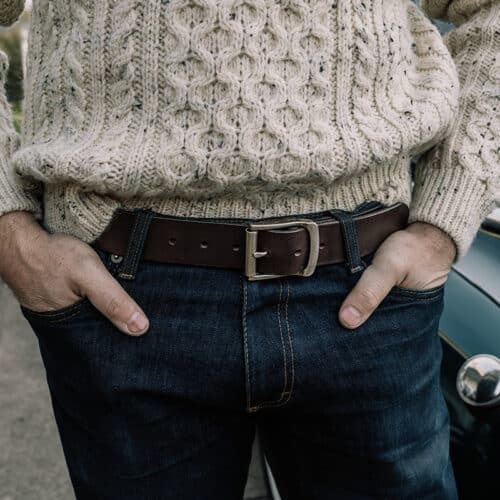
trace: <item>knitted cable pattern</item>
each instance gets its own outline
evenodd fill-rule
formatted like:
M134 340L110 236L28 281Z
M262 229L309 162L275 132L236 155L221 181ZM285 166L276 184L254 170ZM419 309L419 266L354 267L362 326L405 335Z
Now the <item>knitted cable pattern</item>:
M131 0L116 1L111 10L110 49L111 66L110 68L111 82L109 90L109 94L112 111L110 118L110 133L114 134L116 143L121 143L120 138L126 131L130 123L131 111L135 103L134 90L132 83L134 72L134 67L132 62L134 51L134 41L132 37L137 20L137 12L134 4Z
M75 1L68 3L68 14L73 21L69 31L69 38L64 56L66 71L65 75L66 83L70 90L65 95L66 101L65 106L68 111L67 119L65 125L67 128L66 133L74 134L81 130L85 121L85 113L87 96L84 90L84 62L85 38L89 21L89 16L84 6L84 2Z
M454 53L463 53L458 59L461 63L459 69L463 80L462 99L466 102L467 108L462 108L461 112L468 115L468 120L461 120L459 134L462 139L460 143L450 143L449 150L450 162L461 165L467 171L473 173L480 180L487 183L489 179L497 180L495 172L500 164L500 34L498 27L500 23L500 10L491 5L489 9L484 9L472 25L462 26L460 36L455 33L449 38L449 43ZM474 53L472 68L467 68L465 64L467 52ZM465 44L459 39L463 37L467 40ZM454 18L453 13L449 15Z
M499 1L480 0L424 0L424 11L408 0L104 0L34 0L30 29L21 141L8 149L7 114L0 144L0 215L20 205L34 207L14 173L44 186L44 219L48 228L91 241L102 232L117 207L147 207L177 216L256 217L315 212L335 207L349 209L370 198L388 204L401 201L411 205L411 220L425 220L447 231L464 254L482 217L492 205L498 168ZM454 22L458 27L444 40L425 13ZM421 153L415 189L411 194L410 158ZM0 0L0 13L5 12L17 2Z
M445 140L429 151L419 162L414 193L414 208L410 215L410 221L421 220L445 227L449 234L454 234L457 246L461 252L468 247L482 218L493 208L495 197L500 196L500 35L500 5L499 1L477 0L470 2L459 0L452 2L441 0L423 1L423 7L431 14L455 23L458 27L447 35L446 43L455 61L460 82L460 89L458 113ZM453 218L449 217L450 212L454 214Z

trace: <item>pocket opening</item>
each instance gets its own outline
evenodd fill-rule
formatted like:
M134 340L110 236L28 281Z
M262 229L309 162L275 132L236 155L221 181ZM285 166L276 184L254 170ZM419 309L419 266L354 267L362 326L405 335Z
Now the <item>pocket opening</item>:
M47 311L34 311L20 304L20 308L23 314L26 318L44 320L53 323L61 322L79 314L82 308L91 304L87 297L83 297L77 301L77 302L59 309Z
M398 286L394 286L389 293L389 295L403 296L419 300L431 300L440 296L443 291L445 287L445 283L428 289L412 289Z

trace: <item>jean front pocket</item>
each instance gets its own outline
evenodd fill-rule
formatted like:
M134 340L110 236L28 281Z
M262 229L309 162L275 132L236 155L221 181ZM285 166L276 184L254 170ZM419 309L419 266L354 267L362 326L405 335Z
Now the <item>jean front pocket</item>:
M34 311L24 306L20 306L21 311L28 321L42 321L50 323L61 323L77 316L84 310L92 305L87 297L83 297L75 303L56 310L46 311L40 312Z
M36 323L63 324L70 320L78 317L86 311L91 311L93 306L88 297L82 297L74 303L55 310L43 311L35 311L27 307L20 305L21 312L30 323ZM94 249L107 270L113 275L115 264L114 264L110 254L98 249Z
M427 289L412 289L398 286L394 286L389 293L390 296L402 299L410 300L427 301L433 301L441 298L444 292L445 287L445 283L438 286Z

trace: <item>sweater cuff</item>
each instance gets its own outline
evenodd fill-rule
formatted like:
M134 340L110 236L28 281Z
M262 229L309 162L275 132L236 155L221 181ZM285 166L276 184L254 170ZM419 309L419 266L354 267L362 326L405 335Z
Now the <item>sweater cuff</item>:
M34 213L37 218L41 219L41 206L35 194L24 189L21 183L15 174L7 169L3 168L4 161L0 161L0 216L13 211L26 211Z
M465 169L457 167L453 169L426 168L418 169L412 196L410 207L409 223L417 222L426 222L439 228L449 235L456 245L457 251L455 261L464 256L470 247L484 218L494 207L494 203L487 193L487 185Z

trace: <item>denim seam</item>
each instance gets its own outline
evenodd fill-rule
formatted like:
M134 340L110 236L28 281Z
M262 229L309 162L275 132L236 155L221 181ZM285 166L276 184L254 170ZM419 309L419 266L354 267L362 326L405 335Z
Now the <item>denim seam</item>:
M282 309L283 301L282 303L283 293L283 284L281 279L279 280L280 288L279 300L277 308L277 317L279 330L282 349L283 355L283 364L284 374L283 379L284 381L282 393L280 397L277 401L281 401L283 395L286 391L288 384L288 379L287 358L285 349L285 345L283 333L282 320Z
M289 320L288 310L290 295L290 291L291 287L288 279L286 280L287 286L287 296L285 306L285 317L287 328L287 333L289 341L291 360L290 359L291 369L291 374L290 387L288 393L288 397L285 403L286 403L290 400L292 395L295 377L295 363L292 336Z
M288 390L288 378L287 355L284 341L281 317L281 313L283 285L281 278L280 281L280 293L277 310L278 323L282 345L284 372L284 387L279 399L272 401L266 401L256 404L253 411L260 409L274 407L280 407L285 405L290 400L293 383L294 370L293 365L293 351L291 343L290 331L288 319L288 304L290 289L289 284L287 288L287 297L285 303L285 319L287 326L287 335L289 340L290 350L292 357L291 361L292 371L292 378L290 383L290 387Z
M247 284L241 275L240 279L242 284L243 292L243 309L242 320L243 326L244 348L245 362L246 384L247 411L251 412L256 411L257 408L251 406L251 397L252 387L249 362L248 343L247 316Z

